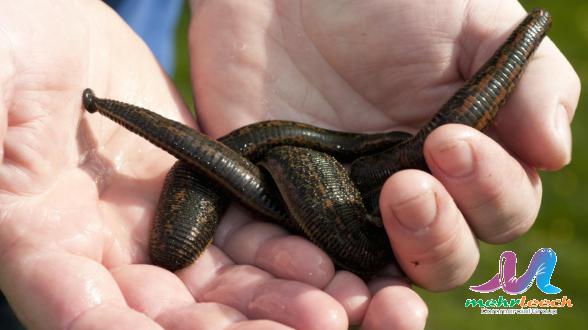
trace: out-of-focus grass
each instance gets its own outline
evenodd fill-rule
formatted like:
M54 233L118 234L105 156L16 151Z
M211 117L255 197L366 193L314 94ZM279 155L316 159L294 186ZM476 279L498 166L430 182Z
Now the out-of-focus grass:
M588 329L588 315L586 307L588 300L588 243L584 238L588 236L588 174L588 115L585 110L588 106L587 96L583 92L573 124L573 162L561 171L553 173L542 173L544 191L542 207L536 224L528 234L510 244L495 246L482 243L480 247L481 257L479 266L471 280L463 286L448 293L431 293L418 289L429 306L429 321L427 327L433 329L459 329L463 328L494 329L501 327L528 327L534 329L568 328L575 329ZM550 316L527 315L523 316L501 315L481 315L478 309L464 308L465 298L495 298L506 293L479 294L469 291L468 286L483 283L496 273L499 256L504 249L517 252L519 274L525 270L534 251L542 247L552 247L557 253L559 259L551 282L563 290L561 295L566 295L573 300L575 306L570 309L560 309L558 315ZM588 50L588 3L584 0L552 1L529 1L521 1L527 9L539 6L548 9L553 15L554 23L549 35L568 58L584 82L588 84ZM188 14L183 16L178 31L178 65L175 80L184 98L192 105L186 41L187 37ZM525 293L530 298L550 298L534 287Z
M189 9L187 4L185 4L181 18L177 28L176 37L176 70L173 79L179 91L190 108L192 110L194 110L194 106L191 89L190 73L190 69L188 53L188 45L187 41L188 37L187 33L189 24Z

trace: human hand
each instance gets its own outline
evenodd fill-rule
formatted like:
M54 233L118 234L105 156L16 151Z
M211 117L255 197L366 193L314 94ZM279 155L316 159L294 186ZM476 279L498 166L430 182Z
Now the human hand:
M342 130L355 131L418 130L441 106L493 53L526 13L517 1L492 2L482 1L353 1L339 2L316 0L245 2L231 0L215 1L193 0L190 39L192 76L200 126L215 138L249 123L269 119L289 119ZM556 170L570 162L571 140L569 125L577 104L580 86L576 73L552 42L546 39L536 53L512 98L500 113L488 136L462 125L447 125L434 131L425 143L425 155L432 174L414 170L402 171L390 177L383 189L380 201L383 219L399 264L412 281L429 290L448 290L464 283L472 274L479 258L477 239L492 243L504 243L519 237L531 227L538 212L541 196L541 183L536 169ZM370 303L353 306L340 290L365 292L365 283L343 272L329 274L338 287L321 286L344 305L352 323L362 321L365 328L422 327L427 309L416 294L385 282L391 278L378 278L379 284L369 283L373 298ZM228 249L229 257L245 263L254 260L238 251ZM231 230L237 236L242 227L240 222ZM398 306L397 301L410 302L405 306Z
M210 247L198 263L176 274L148 264L147 246L153 212L164 177L174 160L156 147L104 118L87 114L81 108L81 93L84 88L91 87L103 96L132 102L157 111L168 117L194 125L174 88L144 44L137 38L115 13L99 1L32 1L4 2L0 5L0 70L2 163L0 167L0 286L20 320L29 328L51 329L56 328L215 328L226 326L243 329L286 328L277 322L301 328L347 326L344 311L334 299L320 290L301 282L279 279L255 266L234 264L220 248ZM263 233L276 236L273 252L287 251L299 238L281 237L280 229L259 227L252 236L231 239L236 249L240 244L244 250ZM309 263L310 270L319 274L330 267L324 254L317 253ZM291 315L279 314L284 307Z

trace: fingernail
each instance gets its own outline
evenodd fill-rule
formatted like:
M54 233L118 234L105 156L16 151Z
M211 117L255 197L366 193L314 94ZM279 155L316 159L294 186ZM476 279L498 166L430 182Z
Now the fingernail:
M417 232L425 230L433 223L437 215L437 203L435 193L429 189L400 203L393 205L392 208L393 213L403 227L404 227L411 231Z
M571 155L571 150L572 140L568 114L564 106L560 104L556 112L555 121L555 127L559 135L560 141L565 150L567 158L569 159Z
M450 143L441 144L432 148L432 156L433 160L439 169L444 172L444 174L450 177L456 177L456 178L468 176L474 171L474 160L472 150L470 144L464 140L457 140Z

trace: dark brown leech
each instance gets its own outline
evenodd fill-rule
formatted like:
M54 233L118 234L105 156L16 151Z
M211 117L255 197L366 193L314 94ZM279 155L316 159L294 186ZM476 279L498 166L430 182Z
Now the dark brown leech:
M185 163L178 161L167 176L162 192L153 225L150 244L150 255L154 264L172 271L186 267L196 260L212 240L222 214L214 212L216 203L223 204L224 196L210 188L210 184L204 180L198 179L198 174ZM283 145L292 145L303 146L330 153L346 160L354 159L361 155L385 149L411 136L409 133L397 132L370 134L360 134L335 131L295 122L275 120L252 124L238 129L218 140L252 161L258 160L272 147ZM202 205L206 210L194 209L194 205ZM186 210L181 210L181 205L185 205Z
M153 222L150 238L150 256L153 264L174 271L185 267L194 262L211 242L219 222L219 218L224 211L228 201L219 188L199 176L189 164L179 160L172 168L166 177Z
M213 181L219 186L251 209L276 221L287 228L294 231L300 230L296 224L292 223L276 195L271 189L272 185L265 182L259 169L253 164L236 152L218 141L213 140L189 127L178 122L166 118L146 109L125 103L113 100L97 98L90 89L86 89L83 94L83 103L86 109L90 112L98 111L124 127L148 140L177 158L186 162L197 171Z
M222 204L223 199L220 192L214 192L206 181L197 178L197 174L179 160L167 176L162 192L151 235L150 254L154 264L172 271L188 266L200 255L212 240L221 215L213 212L215 203ZM289 121L276 120L256 123L239 128L218 140L234 150L238 151L245 157L253 161L257 160L273 147L283 145L302 146L326 152L345 160L352 160L363 154L383 150L412 136L408 133L398 132L367 134L348 133L324 129L310 125ZM190 205L199 205L204 203L207 211L198 211ZM187 211L179 212L180 202L186 205ZM200 233L197 238L193 233ZM169 245L164 244L169 241Z
M309 148L327 153L342 161L351 161L358 157L387 149L413 136L408 133L398 131L394 132L366 134L336 131L296 122L279 120L274 120L250 124L235 130L219 139L223 143L233 149L238 151L245 157L254 162L262 158L264 153L276 146L288 145Z
M220 192L212 193L208 182L197 179L197 173L189 173L188 165L179 161L167 176L154 222L150 248L150 253L154 264L173 270L185 267L193 262L208 245L202 242L211 242L220 217L210 212L214 203L221 203ZM284 121L273 121L254 124L239 129L220 139L233 149L255 159L259 157L273 146L289 144L300 145L307 145L311 147L332 152L346 159L352 159L366 152L383 149L411 136L402 132L395 132L375 134L359 134L333 131L299 123ZM108 101L110 111L115 106L123 107L128 105L114 100L99 100L89 91L84 91L84 104L89 110L98 108L96 101L103 106ZM168 211L170 207L176 208L180 200L184 204L202 204L205 200L209 212L200 212L188 207L189 212ZM126 119L126 127L135 132L142 131L141 136L148 136L150 131L146 130L143 123L133 130L130 126L133 121ZM175 184L181 180L187 180L194 185L190 190L187 185ZM148 120L158 121L158 117L148 113ZM192 235L197 232L201 234L196 243ZM166 240L170 242L168 247L163 244ZM127 109L136 112L137 107ZM173 227L171 223L177 223L177 227ZM168 123L161 123L158 125L168 125ZM179 132L184 132L183 127Z
M173 271L190 265L203 251L208 246L203 242L211 242L221 214L212 213L215 203L220 203L223 199L218 192L211 196L212 191L206 181L198 179L196 174L179 160L167 176L154 221L151 237L150 254L154 264ZM326 152L343 160L352 160L362 155L386 149L412 136L403 132L364 134L343 132L319 128L311 125L290 121L274 120L251 124L235 130L218 140L232 149L238 151L245 157L252 161L258 160L272 147L284 145L301 146ZM179 202L189 205L202 205L202 199L206 201L205 207L209 212L199 212L188 206L186 212L179 212ZM200 233L197 239L193 233ZM169 246L164 243L170 241Z
M540 9L534 9L515 30L508 39L478 72L456 93L448 101L425 127L420 130L414 137L403 142L388 150L375 154L359 158L351 164L351 176L364 196L364 200L369 213L377 213L379 192L384 181L391 175L399 170L411 168L428 170L423 153L423 145L426 138L432 130L444 124L453 123L465 124L480 130L484 129L494 118L498 110L508 99L521 75L528 60L538 46L545 35L551 24L551 18L548 12Z
M370 275L381 269L386 263L393 260L390 247L384 230L375 228L365 221L366 213L360 194L354 186L342 165L329 155L306 148L283 146L269 150L260 165L268 171L274 180L295 221L300 224L306 236L325 251L338 266L361 275Z

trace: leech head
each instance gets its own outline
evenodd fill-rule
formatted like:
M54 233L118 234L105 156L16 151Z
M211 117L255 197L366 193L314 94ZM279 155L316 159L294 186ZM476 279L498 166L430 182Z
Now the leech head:
M86 110L91 113L93 113L97 111L97 109L95 103L95 95L93 91L89 88L86 88L83 92L83 105Z

